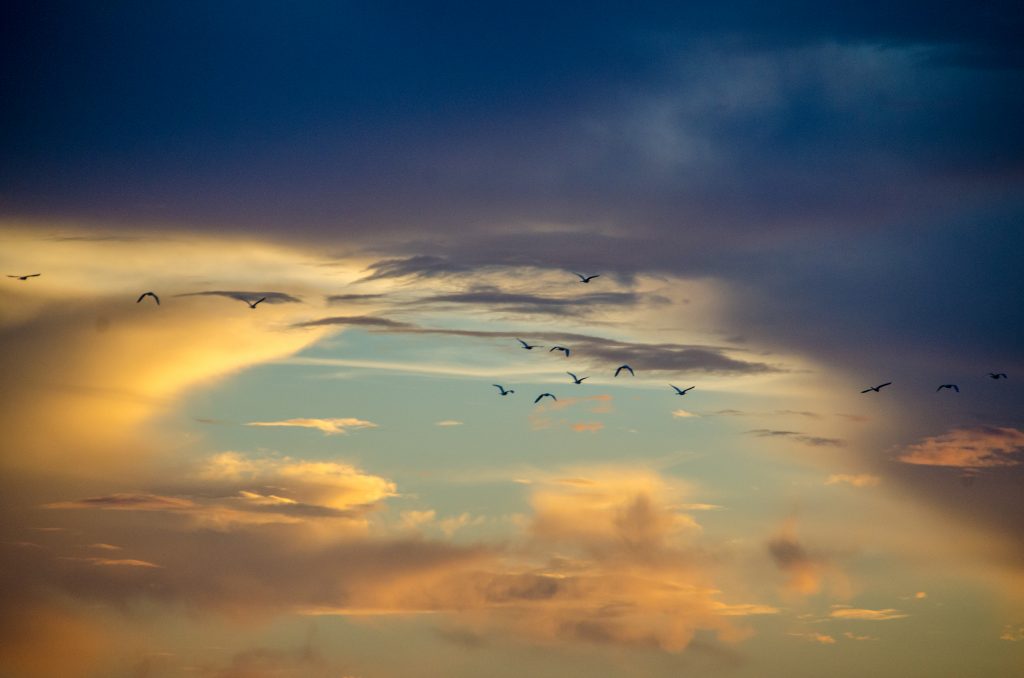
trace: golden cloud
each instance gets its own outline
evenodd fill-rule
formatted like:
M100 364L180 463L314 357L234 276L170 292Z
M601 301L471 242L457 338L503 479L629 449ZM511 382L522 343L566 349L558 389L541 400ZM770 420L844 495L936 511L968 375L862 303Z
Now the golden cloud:
M312 428L322 431L325 435L344 434L350 429L369 428L374 428L378 425L372 422L355 418L295 418L280 421L260 422L248 422L246 426L263 427L289 427Z

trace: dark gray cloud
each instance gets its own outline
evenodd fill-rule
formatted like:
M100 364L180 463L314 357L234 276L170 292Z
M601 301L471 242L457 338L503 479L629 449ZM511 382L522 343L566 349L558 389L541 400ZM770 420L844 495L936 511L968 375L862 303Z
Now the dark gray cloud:
M309 327L338 325L396 330L409 330L414 329L415 325L386 318L373 316L332 316L304 322L296 324L295 327Z
M591 363L613 363L617 365L627 361L636 371L731 373L763 373L784 371L782 366L730 357L725 352L735 349L724 347L662 343L649 343L622 341L597 336L572 333L493 331L469 330L424 327L373 316L341 316L323 318L298 324L297 327L338 325L343 326L363 326L401 333L450 336L485 339L507 339L510 346L519 346L514 340L521 338L531 341L545 341L567 346L573 351L573 356Z
M466 292L427 296L411 301L406 304L420 307L426 305L456 305L481 306L507 312L526 314L542 314L560 316L574 316L583 315L594 308L611 306L626 307L636 306L642 303L667 303L667 300L656 295L643 295L632 292L601 292L580 294L572 297L558 297L533 294L504 292L495 287L478 287Z
M844 441L840 439L808 435L801 432L784 430L760 429L756 429L745 432L758 437L791 439L807 445L818 447L841 447L845 445Z
M387 295L381 294L366 294L350 293L348 294L342 294L330 295L324 298L328 304L354 303L375 301L387 298Z
M180 297L197 296L220 296L241 301L252 302L265 297L265 303L271 304L288 303L301 303L301 299L283 292L265 291L203 291L201 292L187 293L175 295Z

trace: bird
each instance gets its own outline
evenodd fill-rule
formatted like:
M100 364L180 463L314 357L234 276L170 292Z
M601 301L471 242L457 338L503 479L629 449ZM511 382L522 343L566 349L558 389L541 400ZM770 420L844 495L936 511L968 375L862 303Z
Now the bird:
M40 272L35 274L19 275L6 275L10 278L15 278L22 281L26 281L28 278L37 277L41 276Z
M587 276L577 273L573 273L579 278L581 283L588 283L595 278L600 277L600 274L598 274Z
M622 370L626 370L633 376L635 376L633 369L628 365L624 364L616 369L614 376L617 377Z
M873 387L869 387L866 389L861 391L861 393L867 393L871 391L875 392L879 392L884 387L892 384L892 382L887 382Z
M676 394L681 396L686 394L689 391L695 388L695 385L685 389L680 389L679 387L669 384L676 392Z
M955 384L944 384L939 386L935 391L937 392L943 389L952 389L959 393L959 387Z
M566 373L573 379L574 383L578 385L582 383L586 379L590 377L579 377L578 378L576 374L569 372Z
M995 380L1002 379L1006 379L1008 378L1006 374L1004 373L991 373L991 372L987 374L991 378Z
M570 353L570 349L566 347L559 346L555 346L548 350L550 352L558 350L564 353L565 357L569 357Z
M539 402L542 398L546 397L550 397L553 400L557 401L557 399L553 394L549 393L544 393L537 396L537 397L534 402L535 404Z
M494 384L492 385L499 389L501 397L506 395L515 393L515 391L511 389L507 390L502 386L498 384Z
M136 303L140 303L144 298L148 296L152 297L155 301L157 305L160 305L160 301L158 296L152 291L149 291L144 293L139 296Z
M251 310L252 309L255 310L256 306L262 302L266 300L266 297L263 297L258 300L254 302L250 302L246 300L246 302L249 306Z
M522 340L517 338L517 339L524 349L528 350L532 350L535 348L542 348L542 346L536 345L531 345L526 342Z

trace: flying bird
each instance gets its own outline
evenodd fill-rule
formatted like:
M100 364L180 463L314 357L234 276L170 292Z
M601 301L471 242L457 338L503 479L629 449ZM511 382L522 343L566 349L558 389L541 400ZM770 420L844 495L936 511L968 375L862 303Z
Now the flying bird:
M528 350L532 350L535 348L542 348L542 346L536 345L531 345L526 342L522 340L517 338L517 341L521 344L524 349Z
M22 281L26 281L28 278L37 277L41 276L40 272L35 274L19 275L6 275L10 278L15 278Z
M574 273L580 280L581 283L588 283L595 278L600 277L600 274L598 274L587 276L578 273Z
M860 393L867 393L871 391L876 392L880 392L880 389L892 384L892 382L887 382L877 386L869 387Z
M502 386L498 384L494 384L492 385L499 389L501 396L505 396L509 394L513 394L515 391L511 389L507 390Z
M570 353L570 349L566 347L559 346L555 346L548 350L550 352L558 350L564 353L565 357L569 357Z
M617 368L614 375L616 378L622 370L626 370L633 376L635 376L633 369L628 365L624 364Z
M590 377L579 377L578 378L576 374L569 372L566 373L573 379L574 383L578 385L582 383L586 379Z
M1008 378L1006 374L1004 373L991 373L991 372L987 374L991 378L995 380L1002 379L1006 379Z
M955 384L944 384L939 386L935 391L937 392L943 389L952 389L959 393L959 387Z
M152 291L149 291L144 293L139 296L136 303L142 302L145 297L149 296L153 298L157 305L160 305L160 301L158 296Z
M252 309L255 310L256 306L261 303L267 299L268 298L264 297L254 302L250 302L246 300L246 302L249 306L251 310Z
M539 402L542 398L546 397L550 397L553 400L557 401L557 399L553 394L549 393L543 393L536 398L534 402L535 404Z
M695 389L695 385L685 389L680 389L679 387L669 384L675 391L677 395L685 395L689 391Z

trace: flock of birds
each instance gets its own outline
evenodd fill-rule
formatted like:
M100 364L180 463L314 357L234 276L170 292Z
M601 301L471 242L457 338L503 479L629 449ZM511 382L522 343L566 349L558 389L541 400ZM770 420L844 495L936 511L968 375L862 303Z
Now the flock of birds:
M160 300L157 294L152 291L146 291L139 296L136 303L140 303L148 297L152 298L156 304L160 306ZM633 368L626 363L616 368L613 376L618 377L623 372L627 372L632 376L636 376ZM875 386L871 386L861 391L862 394L873 392L878 393L884 388L890 386L894 382L886 382ZM557 345L549 348L549 352L560 351L565 358L569 358L572 352L569 347ZM586 275L574 273L579 279L579 283L588 284L594 279L600 277L600 274ZM20 275L7 275L7 277L22 281L41 276L39 273ZM517 338L522 349L531 351L545 346L532 344ZM684 389L669 383L677 396L683 396L696 387L691 386ZM253 301L246 299L242 299L253 311L261 303L267 300L265 296ZM572 372L565 372L571 377L573 385L581 385L589 376L580 377ZM958 384L940 384L935 392L947 389L960 393ZM503 385L493 384L499 391L500 396L507 396L515 393L514 389L506 389ZM548 391L537 396L534 400L535 405L543 399L548 397L557 402L557 397ZM988 376L993 380L1008 379L1007 373L999 372L989 372Z

